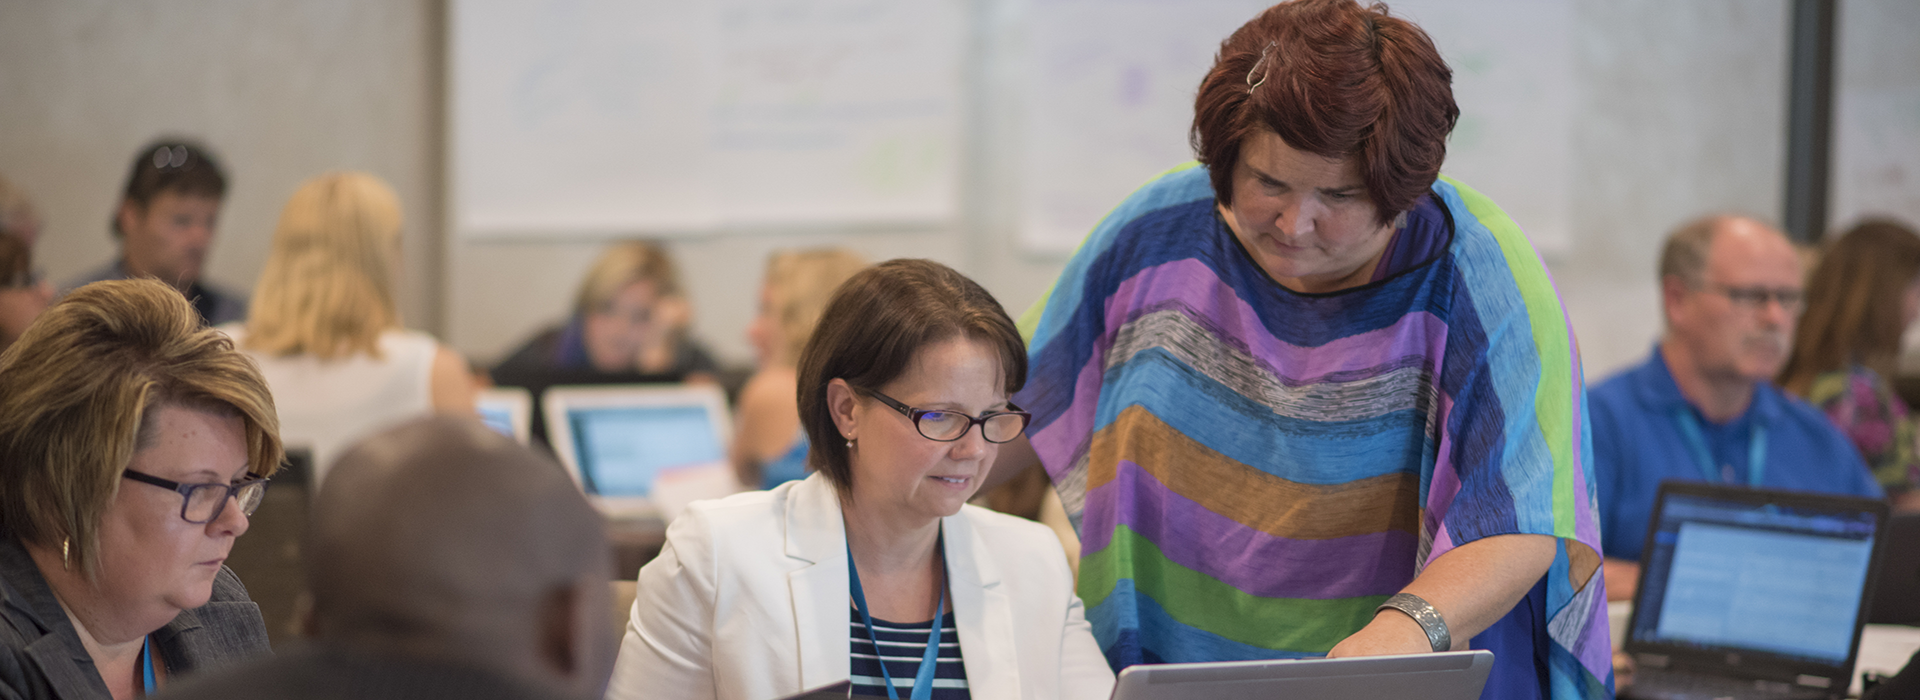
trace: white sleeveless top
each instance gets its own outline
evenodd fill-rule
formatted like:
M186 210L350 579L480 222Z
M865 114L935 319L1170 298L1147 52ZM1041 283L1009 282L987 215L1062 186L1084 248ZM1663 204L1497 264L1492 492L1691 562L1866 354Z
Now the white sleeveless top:
M408 330L388 330L379 337L380 360L364 354L325 361L303 354L274 357L244 348L245 326L236 323L219 326L257 363L272 394L278 414L283 443L290 448L306 447L312 450L316 488L337 457L359 439L407 419L432 412L431 369L439 345L435 339L426 333Z

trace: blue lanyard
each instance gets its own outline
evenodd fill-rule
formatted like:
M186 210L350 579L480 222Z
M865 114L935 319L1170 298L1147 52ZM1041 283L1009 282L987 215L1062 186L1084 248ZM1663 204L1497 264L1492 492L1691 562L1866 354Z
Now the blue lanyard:
M1731 482L1730 475L1724 475L1715 470L1715 462L1705 441L1699 420L1688 407L1680 407L1675 410L1674 417L1693 454L1696 465L1701 471L1706 481L1716 483ZM1759 489L1765 472L1766 443L1766 430L1756 419L1751 426L1748 469L1748 486Z
M910 693L911 700L929 700L931 693L932 683L936 668L945 612L945 584L941 582L941 593L929 638ZM874 646L877 661L881 669L890 700L899 699L875 635L873 620L868 611L857 569L849 549L848 561L851 591L856 609L860 614L870 641ZM943 531L936 543L936 556L943 556Z
M144 688L144 695L154 695L157 691L157 679L151 653L151 639L149 636L143 643L141 654L142 675Z

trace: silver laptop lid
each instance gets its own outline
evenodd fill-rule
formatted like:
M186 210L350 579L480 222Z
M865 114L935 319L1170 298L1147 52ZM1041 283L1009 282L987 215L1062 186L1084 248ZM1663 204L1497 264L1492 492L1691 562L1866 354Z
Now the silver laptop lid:
M1695 483L1662 483L1642 557L1641 576L1624 648L1643 665L1809 686L1845 688L1850 676L1887 519L1887 504L1878 500Z
M686 481L703 484L709 474L727 482L712 489L698 488L698 498L730 494L732 477L725 450L731 434L723 391L712 385L635 385L631 386L554 387L542 397L551 441L557 456L595 503L610 514L639 514L656 512L669 519L685 504L674 488Z
M1479 650L1418 655L1142 665L1129 666L1119 674L1112 700L1267 700L1271 698L1314 698L1318 700L1381 700L1385 698L1422 698L1428 700L1473 700L1478 698L1492 668L1494 657L1490 651Z

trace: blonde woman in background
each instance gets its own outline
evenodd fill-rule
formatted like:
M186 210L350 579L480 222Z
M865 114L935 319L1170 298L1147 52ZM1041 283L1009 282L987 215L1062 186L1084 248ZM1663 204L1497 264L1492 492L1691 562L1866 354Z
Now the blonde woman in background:
M336 455L356 439L406 419L436 411L471 415L476 391L466 361L425 333L404 329L394 299L402 214L397 197L385 182L365 173L341 172L319 176L300 187L285 206L245 324L221 327L256 361L278 401L281 432L288 445L312 448L316 484Z
M614 245L601 254L585 276L576 295L573 313L566 323L543 331L522 345L495 369L495 380L504 384L524 383L527 379L551 376L575 379L582 373L666 375L678 379L712 378L717 368L710 354L686 334L692 315L679 281L678 271L664 249L651 242L635 241Z
M827 248L775 253L769 260L759 300L758 313L746 332L755 352L758 369L743 386L738 397L732 458L740 484L768 489L785 482L805 478L809 442L800 427L796 392L798 359L835 289L868 264L861 256L843 249Z

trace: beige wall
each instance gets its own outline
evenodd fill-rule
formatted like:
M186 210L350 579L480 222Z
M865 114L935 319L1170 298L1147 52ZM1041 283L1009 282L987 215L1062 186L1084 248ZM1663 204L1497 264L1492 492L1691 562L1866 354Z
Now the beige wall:
M384 177L395 187L407 208L402 312L414 325L437 326L439 247L438 85L440 61L438 3L422 1L233 1L9 0L0 3L0 170L34 194L49 221L35 255L55 280L64 280L114 257L117 246L106 225L137 149L158 134L182 134L201 139L224 160L231 184L207 274L216 284L249 290L259 275L281 204L303 180L331 169L360 169Z
M599 242L476 242L444 239L440 231L442 3L435 0L211 1L8 0L0 3L0 171L27 185L48 212L49 228L37 254L56 279L74 274L112 255L105 220L133 151L155 133L176 132L202 136L226 157L235 180L210 271L213 280L244 290L254 282L280 202L302 179L331 168L364 168L391 180L409 207L404 309L412 324L432 330L479 361L495 359L531 331L563 315L577 277L600 248ZM1640 357L1659 331L1650 270L1658 241L1673 224L1707 210L1736 210L1777 217L1783 152L1787 17L1785 0L1576 0L1575 248L1552 264L1595 379ZM1016 314L1042 293L1063 261L1020 253L1011 242L1018 205L1014 67L1001 58L1014 0L972 0L980 35L974 44L961 220L943 230L853 233L761 231L673 241L698 313L696 330L725 360L747 361L743 329L751 316L764 256L777 247L829 244L851 245L876 259L912 255L940 259L978 278ZM1911 91L1920 13L1902 0L1850 0L1842 5L1842 86ZM1920 220L1919 182L1838 210L1835 217L1870 208ZM1902 159L1920 179L1920 152Z

